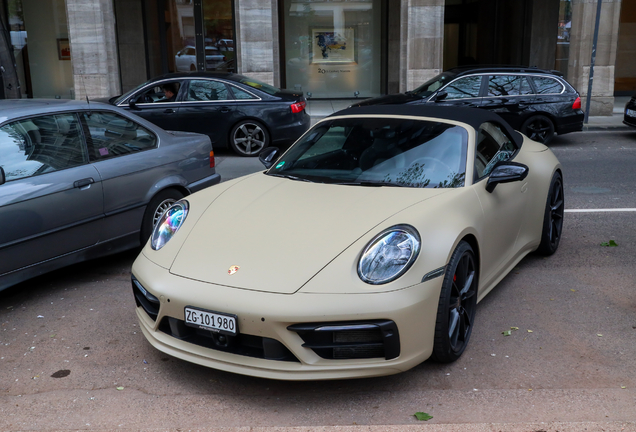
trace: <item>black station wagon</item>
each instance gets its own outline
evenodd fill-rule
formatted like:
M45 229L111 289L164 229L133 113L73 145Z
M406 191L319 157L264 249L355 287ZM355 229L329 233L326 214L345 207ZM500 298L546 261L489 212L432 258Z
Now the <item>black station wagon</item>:
M451 69L446 71L409 92L368 99L354 105L359 106L382 104L408 104L431 103L441 105L483 108L497 113L513 127L532 139L544 143L548 143L555 133L562 134L582 130L584 117L578 92L565 80L560 72L522 67L477 67L473 66Z

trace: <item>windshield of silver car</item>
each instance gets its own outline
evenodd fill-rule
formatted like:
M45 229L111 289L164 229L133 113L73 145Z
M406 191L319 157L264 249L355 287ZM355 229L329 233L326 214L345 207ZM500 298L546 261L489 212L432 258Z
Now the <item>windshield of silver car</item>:
M464 185L468 133L463 127L441 122L409 119L372 117L368 118L345 118L321 122L308 132L284 154L266 174L298 180L324 183L369 186L392 186L418 188L456 188Z

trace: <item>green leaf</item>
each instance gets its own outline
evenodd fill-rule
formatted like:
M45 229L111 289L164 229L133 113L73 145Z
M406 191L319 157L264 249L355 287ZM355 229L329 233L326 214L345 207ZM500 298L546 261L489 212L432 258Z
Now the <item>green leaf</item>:
M604 242L600 244L601 246L608 247L616 247L619 245L614 241L616 240L609 240L609 242Z
M427 421L433 418L434 417L430 415L427 413L421 412L417 412L413 415L420 421Z
M125 390L124 389L124 387L123 386L119 386L115 388L119 391Z
M506 330L508 331L504 331L501 333L505 336L510 336L511 334L511 330Z

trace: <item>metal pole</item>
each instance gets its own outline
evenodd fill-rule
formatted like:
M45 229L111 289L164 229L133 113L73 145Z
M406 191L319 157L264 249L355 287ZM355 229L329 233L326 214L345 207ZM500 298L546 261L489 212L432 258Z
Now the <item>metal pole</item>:
M590 107L592 95L593 77L597 45L601 11L602 0L597 0L597 8L593 42L591 60L589 74L588 88L586 100L586 106L584 119L584 123L588 123Z

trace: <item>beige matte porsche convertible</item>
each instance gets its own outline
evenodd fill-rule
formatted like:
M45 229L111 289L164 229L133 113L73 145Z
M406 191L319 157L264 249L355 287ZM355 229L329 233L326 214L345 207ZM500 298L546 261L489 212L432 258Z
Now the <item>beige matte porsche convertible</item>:
M476 304L527 254L535 250L548 256L558 248L564 209L561 165L548 148L512 130L496 114L479 110L438 107L396 106L373 106L343 110L317 123L282 155L270 148L260 155L268 170L214 186L179 201L164 214L134 265L132 282L140 325L148 341L160 351L190 362L235 373L285 380L334 379L385 375L405 371L429 358L441 362L453 362L465 351L475 319Z

